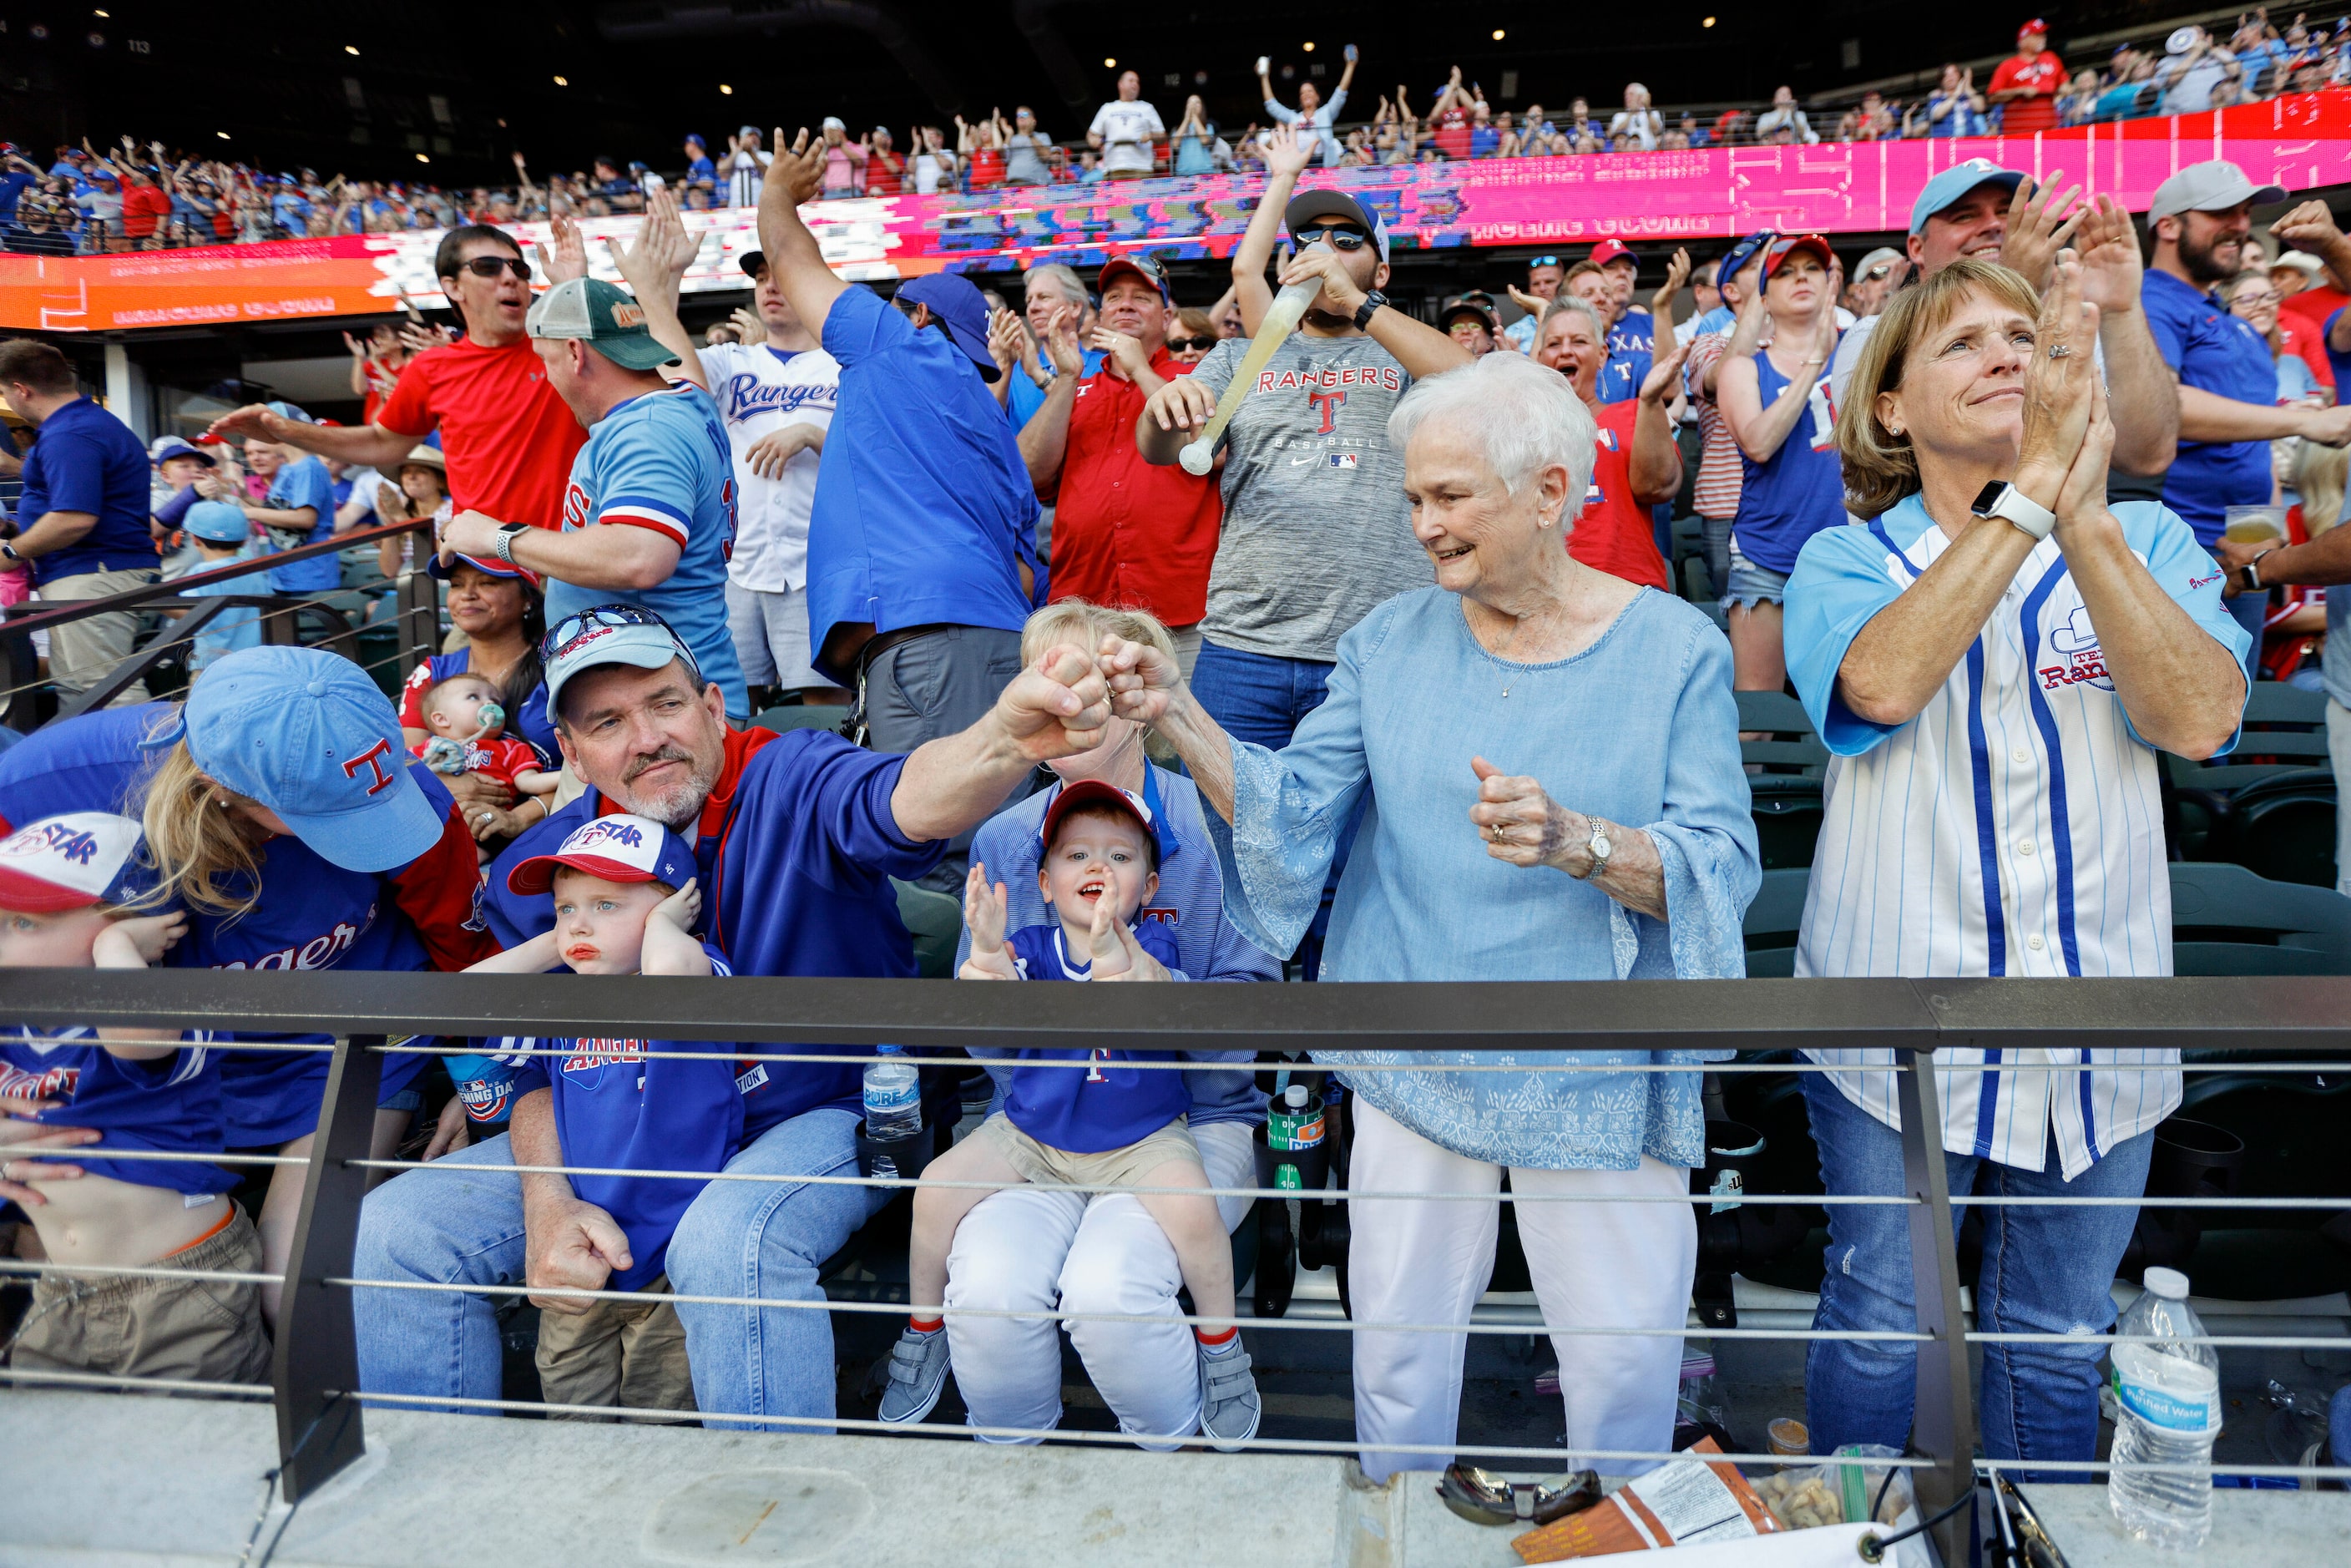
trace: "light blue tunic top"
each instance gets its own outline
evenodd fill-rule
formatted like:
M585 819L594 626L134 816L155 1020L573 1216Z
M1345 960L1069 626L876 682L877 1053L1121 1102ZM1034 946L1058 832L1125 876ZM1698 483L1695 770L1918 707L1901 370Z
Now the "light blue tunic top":
M1206 825L1222 862L1227 915L1267 952L1290 952L1312 918L1338 838L1360 799L1365 814L1337 895L1321 973L1328 981L1541 980L1743 977L1742 919L1760 882L1759 852L1738 745L1729 643L1705 616L1681 601L1645 589L1593 645L1567 660L1531 666L1493 659L1474 641L1456 595L1432 587L1385 601L1340 640L1326 697L1280 753L1234 741L1235 824L1206 812ZM1425 1063L1425 1071L1340 1073L1355 1092L1424 1137L1470 1157L1532 1169L1632 1169L1644 1154L1687 1167L1704 1163L1698 1073L1450 1072L1447 1065L1696 1062L1729 1054L1626 1051L1565 1052L1317 1052L1329 1064ZM1468 813L1479 796L1471 756L1540 780L1554 801L1650 832L1663 862L1668 922L1657 922L1556 871L1520 869L1492 858Z

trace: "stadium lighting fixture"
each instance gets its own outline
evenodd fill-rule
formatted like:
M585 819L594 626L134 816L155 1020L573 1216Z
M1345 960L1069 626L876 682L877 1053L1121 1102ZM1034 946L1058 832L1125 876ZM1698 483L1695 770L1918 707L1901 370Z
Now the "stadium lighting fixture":
M219 139L225 140L230 140L230 133L225 131L220 131L215 132Z
M1113 68L1117 66L1117 61L1115 57L1105 57L1103 64L1105 68Z
M1313 42L1309 41L1302 44L1302 52L1311 53L1314 51L1315 46Z
M429 164L430 159L428 155L423 152L415 153L416 161L421 163L424 163Z
M1713 16L1706 16L1702 22L1702 26L1706 28L1711 28L1716 26L1717 18Z
M347 55L357 57L361 53L356 46L346 45L344 48Z
M1506 36L1506 29L1495 28L1491 36L1494 41L1502 41Z
M718 89L723 96L732 96L734 91L732 85L721 83Z

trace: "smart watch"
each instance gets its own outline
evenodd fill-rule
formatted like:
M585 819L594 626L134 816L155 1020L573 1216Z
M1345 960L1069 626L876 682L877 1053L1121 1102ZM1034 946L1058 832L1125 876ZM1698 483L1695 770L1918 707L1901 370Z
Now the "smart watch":
M494 552L499 560L508 565L516 565L512 552L514 538L532 526L526 522L509 522L500 526L494 538Z
M2260 576L2258 563L2260 557L2256 557L2250 560L2238 570L2241 586L2246 591L2262 591L2266 589Z
M1587 848L1593 858L1593 862L1587 871L1576 880L1586 880L1605 872L1614 847L1600 818L1589 818L1591 824L1591 832L1587 841Z
M12 563L20 563L25 559L16 551L12 543L5 541L0 541L0 556Z
M1354 327L1367 331L1371 321L1377 311L1389 304L1386 296L1375 289L1368 292L1353 319Z
M1995 481L1986 486L1972 503L1971 511L1979 517L1999 517L2010 522L2037 541L2046 540L2057 519L2054 513L2032 500L2011 483Z

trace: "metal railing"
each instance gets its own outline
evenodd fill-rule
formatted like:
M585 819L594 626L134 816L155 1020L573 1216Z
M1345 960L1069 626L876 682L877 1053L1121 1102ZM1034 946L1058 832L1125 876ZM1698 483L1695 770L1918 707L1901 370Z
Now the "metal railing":
M1956 979L1178 987L1135 996L1121 1038L1129 1048L1196 1051L1881 1050L1894 1052L1906 1179L1900 1195L1742 1194L1746 1204L1890 1203L1907 1207L1917 1307L1916 1331L1848 1334L1917 1344L1912 1473L1922 1519L1953 1507L1975 1488L1979 1469L2105 1470L2107 1464L1979 1459L1968 1346L2083 1337L1965 1332L1955 1211L1995 1200L1952 1195L1947 1185L1935 1053L1946 1047L2259 1051L2306 1071L2351 1058L2351 978L2113 980ZM238 1155L229 1163L308 1164L310 1173L283 1283L272 1374L285 1500L297 1503L362 1453L367 1403L572 1415L587 1407L360 1391L352 1311L355 1290L396 1288L645 1301L645 1294L353 1278L360 1205L371 1172L469 1168L370 1157L371 1132L386 1055L471 1049L433 1036L624 1037L744 1041L743 1061L853 1062L791 1049L793 1040L930 1049L1088 1047L1100 1041L1100 1009L1082 989L845 979L738 978L716 988L684 979L298 972L0 970L0 1012L38 1029L66 1024L329 1034L337 1043L251 1048L332 1052L316 1143L308 1159ZM853 1419L630 1411L632 1418L972 1436L972 1427L907 1428ZM1569 1059L1539 1071L1729 1072L1803 1071L1809 1062L1594 1065ZM685 1297L763 1310L899 1314L891 1302ZM2338 1338L2211 1334L2216 1347L2334 1346ZM120 1386L125 1380L74 1374L0 1373L25 1385ZM1249 1448L1314 1452L1352 1451L1355 1442L1259 1437ZM1125 1434L987 1428L989 1435L1124 1444ZM1375 1192L1230 1188L1231 1197L1344 1199ZM1813 1340L1831 1330L1696 1330L1723 1338ZM2147 1198L2147 1206L2276 1207L2281 1199ZM1556 1461L1559 1449L1463 1446L1445 1452ZM1256 1330L1351 1332L1352 1322L1256 1319ZM798 1176L789 1179L907 1188L922 1178ZM1947 1563L1966 1547L1963 1514L1936 1527ZM983 1315L1134 1321L1118 1314L965 1309ZM257 1397L257 1386L156 1384L156 1390ZM2341 1475L2290 1466L2214 1465L2219 1473ZM779 1179L680 1170L633 1174L702 1181ZM1622 1201L1505 1192L1505 1202ZM1461 1325L1380 1324L1384 1332L1464 1333ZM1662 1459L1667 1454L1583 1455L1584 1458ZM158 1270L88 1269L63 1271L135 1276ZM1526 1326L1475 1325L1468 1333L1523 1333ZM1593 1333L1685 1333L1654 1328L1583 1330ZM277 1283L280 1275L235 1274L223 1280ZM1169 1070L1230 1071L1229 1064L1188 1063ZM2031 1198L2043 1205L2124 1200ZM57 1266L6 1264L11 1274ZM1346 1071L1411 1071L1390 1063Z
M326 600L384 586L392 588L398 609L392 623L399 645L394 661L402 678L440 648L438 583L419 564L417 570L379 582L299 596L271 592L181 599L187 588L266 574L280 567L412 535L426 549L433 540L431 518L345 531L332 538L172 579L102 599L56 603L30 601L6 607L0 621L0 721L24 734L42 726L38 695L55 683L41 670L33 635L100 615L183 610L186 612L89 686L74 693L60 692L51 722L101 709L159 666L193 650L201 632L233 610L257 614L262 643L272 645L308 643L336 651L368 668L358 643L363 627ZM322 624L323 635L303 636L305 617Z

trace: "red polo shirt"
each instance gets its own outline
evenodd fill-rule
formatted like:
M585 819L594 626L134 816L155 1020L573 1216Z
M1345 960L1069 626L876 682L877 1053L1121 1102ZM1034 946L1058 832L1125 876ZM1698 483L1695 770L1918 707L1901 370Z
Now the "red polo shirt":
M1639 407L1637 399L1606 404L1593 412L1598 430L1596 461L1585 503L1566 542L1569 555L1578 562L1628 581L1670 591L1667 571L1655 543L1655 528L1651 511L1635 501L1629 478L1630 448Z
M572 461L588 438L576 416L547 380L543 364L527 337L502 348L487 348L468 338L455 345L429 349L403 366L393 390L376 413L375 423L390 432L420 440L437 426L441 432L450 494L457 510L475 509L499 519L559 530Z
M1051 537L1050 598L1081 597L1101 605L1146 609L1170 627L1189 627L1204 618L1207 584L1221 531L1221 500L1217 475L1194 477L1176 465L1155 466L1140 457L1134 433L1146 399L1135 383L1113 374L1106 365L1079 385L1070 421ZM1175 361L1163 348L1151 364L1162 379L1189 373L1191 367Z

